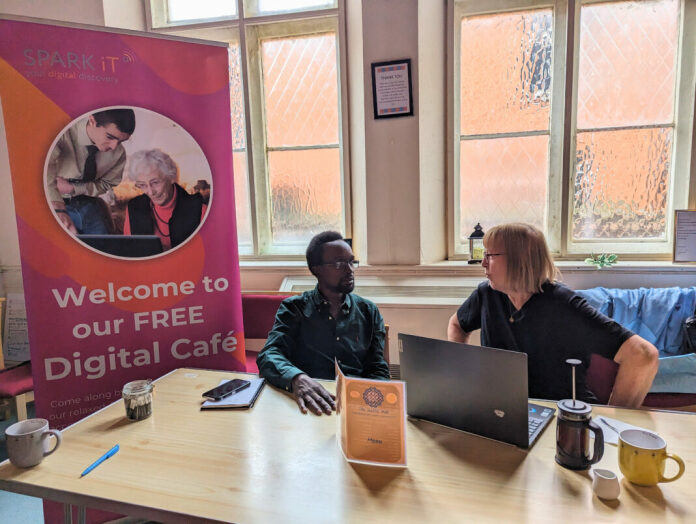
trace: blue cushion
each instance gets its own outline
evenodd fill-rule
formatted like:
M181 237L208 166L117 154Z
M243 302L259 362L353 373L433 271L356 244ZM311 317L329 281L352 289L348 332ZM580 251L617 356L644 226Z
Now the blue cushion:
M661 358L659 360L659 369L649 393L696 393L696 354L691 354Z

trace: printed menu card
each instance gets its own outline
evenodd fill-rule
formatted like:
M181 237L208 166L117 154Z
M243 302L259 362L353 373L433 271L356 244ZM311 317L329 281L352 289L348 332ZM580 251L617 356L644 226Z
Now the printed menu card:
M401 381L388 381L346 377L336 364L337 388L336 392L337 400L338 439L344 455L348 461L376 465L402 467L406 467L406 441L405 437L406 401L405 383Z

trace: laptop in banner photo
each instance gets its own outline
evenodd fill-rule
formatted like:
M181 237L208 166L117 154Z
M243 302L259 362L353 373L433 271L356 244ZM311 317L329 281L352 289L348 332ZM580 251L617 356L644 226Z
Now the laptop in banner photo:
M152 256L162 253L163 249L161 241L159 237L155 235L133 235L89 234L80 234L76 237L89 246L104 253L122 257L135 258Z
M552 419L555 409L528 403L527 354L459 343L399 333L399 344L401 377L407 384L408 397L407 412L409 416L433 422L525 448L529 448Z

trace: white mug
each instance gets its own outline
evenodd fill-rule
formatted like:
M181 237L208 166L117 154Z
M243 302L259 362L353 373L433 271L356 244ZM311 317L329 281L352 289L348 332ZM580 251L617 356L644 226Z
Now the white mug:
M21 421L9 426L5 431L8 455L11 463L17 467L26 468L39 464L44 458L57 450L62 440L61 432L55 429L50 429L47 419L34 418ZM49 438L52 434L57 438L52 450L50 447Z

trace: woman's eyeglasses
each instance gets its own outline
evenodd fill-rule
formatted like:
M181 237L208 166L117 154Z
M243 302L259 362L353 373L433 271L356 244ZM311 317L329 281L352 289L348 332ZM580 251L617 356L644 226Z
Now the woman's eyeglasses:
M486 261L486 262L490 262L491 257L502 256L505 254L503 253L489 253L485 251L484 250L483 259L487 260Z

